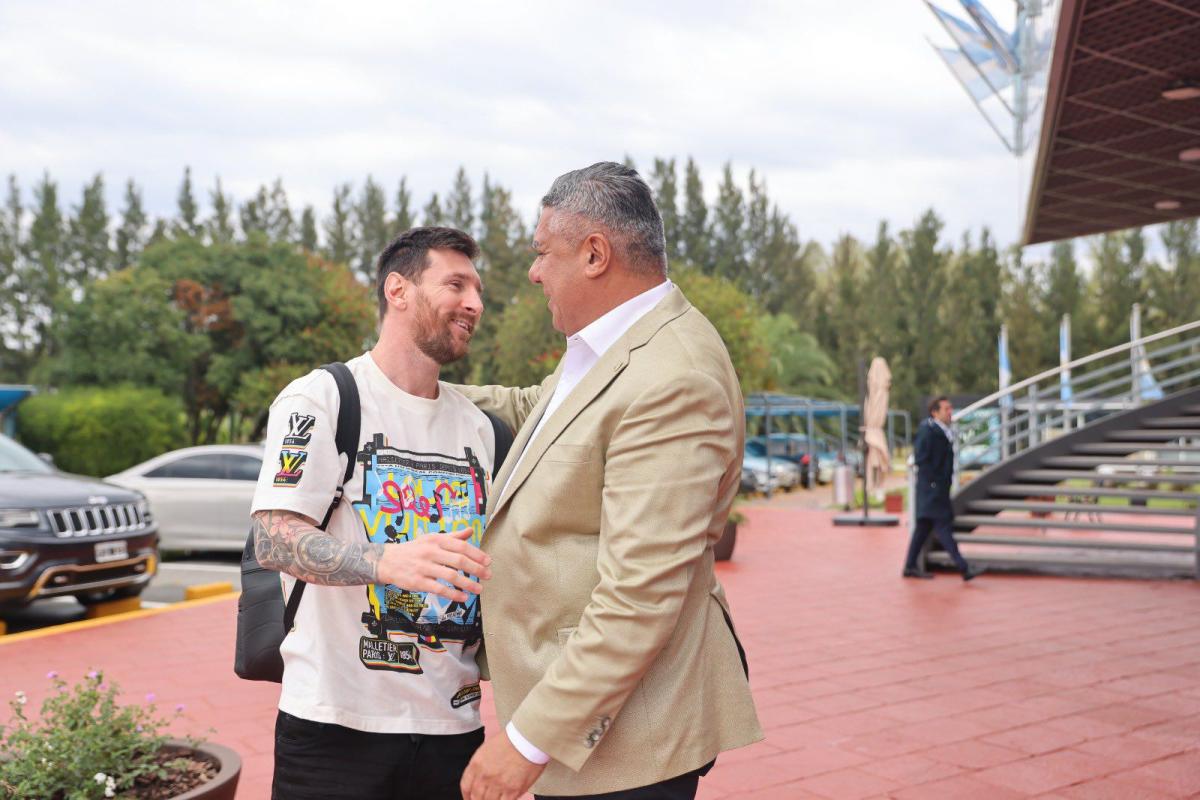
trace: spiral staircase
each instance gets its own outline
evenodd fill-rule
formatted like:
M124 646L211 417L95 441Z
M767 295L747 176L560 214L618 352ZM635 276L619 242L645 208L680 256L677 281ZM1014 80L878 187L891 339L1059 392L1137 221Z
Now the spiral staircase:
M1200 320L1081 358L1017 383L955 413L957 464L990 453L996 463L977 475L958 474L953 499L956 540L969 562L996 570L1096 576L1200 579L1200 325ZM935 546L924 557L929 568L950 567L949 557Z

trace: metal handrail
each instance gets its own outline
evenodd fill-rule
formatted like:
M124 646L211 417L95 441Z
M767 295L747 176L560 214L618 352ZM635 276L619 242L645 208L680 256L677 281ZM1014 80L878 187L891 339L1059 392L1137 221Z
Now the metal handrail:
M1200 335L1195 335L1151 349L1148 345L1189 334L1200 333L1200 319L1078 358L1023 380L970 404L954 414L954 421L961 422L980 409L1000 407L1000 418L967 436L960 432L955 438L956 455L960 448L992 443L999 436L1000 457L1005 459L1078 426L1085 414L1112 413L1140 406L1146 398L1138 384L1144 376L1150 376L1159 390L1187 385L1200 376ZM1069 371L1071 394L1068 400L1061 400L1062 376ZM955 459L955 481L957 485L959 466ZM1094 364L1093 370L1082 369ZM1112 363L1099 363L1113 358Z
M1192 330L1200 330L1200 319L1156 334L1147 336L1088 355L1030 377L981 399L956 412L953 417L956 421L970 412L995 404L1002 398L1037 383L1046 378L1059 376L1063 371L1075 369L1079 367L1107 357L1132 350L1136 347L1141 346Z

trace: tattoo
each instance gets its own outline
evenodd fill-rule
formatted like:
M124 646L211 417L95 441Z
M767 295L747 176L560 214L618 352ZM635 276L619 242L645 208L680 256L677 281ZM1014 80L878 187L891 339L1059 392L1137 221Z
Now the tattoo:
M283 572L310 583L343 586L371 584L377 582L377 569L384 545L366 542L343 542L317 528L311 521L296 513L278 510L257 512L252 516L256 557L263 567Z

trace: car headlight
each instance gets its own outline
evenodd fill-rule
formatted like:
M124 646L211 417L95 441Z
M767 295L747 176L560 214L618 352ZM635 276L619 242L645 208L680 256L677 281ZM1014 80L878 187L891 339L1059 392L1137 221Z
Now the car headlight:
M41 523L40 516L36 510L28 509L0 509L0 528L13 528L40 527Z
M754 476L756 480L762 483L766 483L769 479L769 475L765 471L761 470L754 470Z

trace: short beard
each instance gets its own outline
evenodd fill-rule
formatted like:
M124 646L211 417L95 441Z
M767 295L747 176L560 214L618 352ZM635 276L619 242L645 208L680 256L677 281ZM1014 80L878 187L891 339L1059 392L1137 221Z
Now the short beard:
M430 304L418 290L417 330L414 334L414 343L424 355L440 365L446 365L466 356L469 351L469 343L460 353L455 346L453 332L447 327L441 326Z

